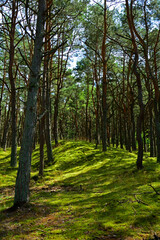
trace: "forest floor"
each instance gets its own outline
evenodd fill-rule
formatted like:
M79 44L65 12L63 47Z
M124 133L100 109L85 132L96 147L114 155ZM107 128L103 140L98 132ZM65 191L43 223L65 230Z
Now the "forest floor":
M150 158L147 152L144 157L144 170L136 171L136 153L129 153L124 150L113 148L108 148L107 152L103 153L100 149L95 149L95 145L82 141L75 142L61 142L59 146L53 149L54 158L56 163L52 166L45 166L44 177L37 180L39 164L39 150L38 146L33 152L32 169L30 188L31 192L30 203L12 213L5 213L1 211L12 206L13 202L15 181L17 169L12 169L9 164L10 158L10 150L0 152L0 240L29 239L36 240L34 239L77 240L102 240L106 239L110 240L117 239L121 240L146 239L154 239L154 234L160 237L160 165L156 163L156 158Z

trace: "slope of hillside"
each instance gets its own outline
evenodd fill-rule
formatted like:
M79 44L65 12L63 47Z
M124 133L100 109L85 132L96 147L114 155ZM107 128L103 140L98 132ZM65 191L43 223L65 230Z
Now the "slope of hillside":
M113 148L109 148L105 154L99 149L95 149L94 145L86 142L79 141L77 142L62 142L58 147L53 150L54 157L56 162L54 166L45 166L44 177L37 180L34 176L38 176L39 158L39 149L37 148L33 153L31 184L30 183L31 195L30 203L22 208L13 213L0 213L0 239L4 240L13 239L54 239L61 240L65 239L69 240L106 239L150 239L155 234L160 237L160 181L160 167L156 162L156 158L149 158L147 153L144 158L144 169L140 171L135 170L136 154L128 152L124 150ZM0 210L3 210L11 206L13 202L15 178L17 169L12 170L9 166L10 154L9 150L6 152L0 151Z

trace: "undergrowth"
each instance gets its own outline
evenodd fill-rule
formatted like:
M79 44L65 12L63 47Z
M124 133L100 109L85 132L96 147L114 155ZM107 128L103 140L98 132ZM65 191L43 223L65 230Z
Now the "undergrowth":
M104 153L99 149L95 149L95 145L81 140L76 142L61 142L59 146L53 149L54 159L56 163L53 165L47 165L47 159L45 155L45 163L44 178L34 178L38 176L39 160L39 148L37 147L33 152L31 180L30 184L31 196L29 204L13 213L2 213L2 210L12 206L13 202L15 181L17 169L12 169L9 164L10 158L10 150L0 152L0 239L4 240L13 239L54 239L61 240L65 239L69 240L108 239L149 239L155 234L160 236L160 167L155 158L150 158L146 153L144 159L144 169L138 171L135 164L137 155L118 148L110 148Z

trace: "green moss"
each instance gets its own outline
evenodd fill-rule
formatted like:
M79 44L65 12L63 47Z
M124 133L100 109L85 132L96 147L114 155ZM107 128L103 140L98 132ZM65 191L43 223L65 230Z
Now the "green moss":
M109 148L104 154L100 149L95 149L94 144L82 141L65 142L63 141L58 147L53 149L54 158L56 163L52 166L45 165L44 177L34 181L33 176L38 176L39 160L39 147L34 150L32 158L31 189L31 205L26 209L22 209L17 215L13 214L9 215L9 220L3 213L1 217L0 229L5 226L6 231L1 230L0 235L4 239L65 239L69 240L76 239L80 240L114 238L129 239L147 239L155 233L160 234L160 210L159 203L160 197L153 189L150 184L160 192L160 167L155 158L150 158L146 153L144 160L144 169L139 171L136 168L136 153L129 153L123 149ZM0 160L0 188L1 192L0 199L0 210L10 207L13 201L15 180L17 169L12 169L9 164L10 158L10 149L5 152L1 151ZM47 163L46 150L45 146L45 163Z

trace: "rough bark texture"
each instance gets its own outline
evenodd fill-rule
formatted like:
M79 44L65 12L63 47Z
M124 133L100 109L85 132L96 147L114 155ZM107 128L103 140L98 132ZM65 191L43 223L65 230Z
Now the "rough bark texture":
M45 0L39 0L39 4L37 20L36 33L34 51L31 67L30 79L28 93L26 112L22 142L19 158L19 167L16 182L14 202L14 206L20 206L29 201L29 188L30 176L31 160L32 148L34 136L36 121L37 101L37 97L39 85L39 81L40 69L42 57L42 48L44 32L45 12Z

